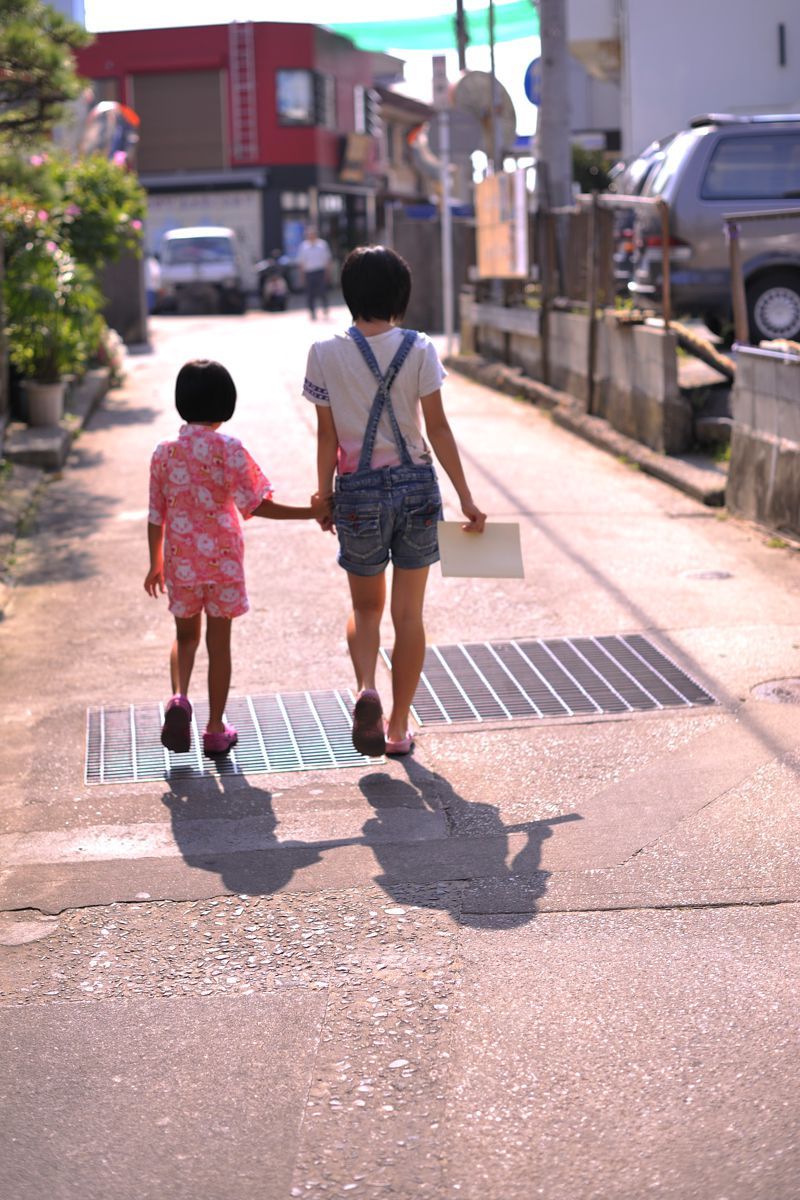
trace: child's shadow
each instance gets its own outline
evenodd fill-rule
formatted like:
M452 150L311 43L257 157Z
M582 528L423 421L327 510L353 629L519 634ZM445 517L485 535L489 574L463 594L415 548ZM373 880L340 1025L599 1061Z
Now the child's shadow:
M226 890L234 894L263 895L280 891L289 883L295 871L319 862L323 845L298 841L281 842L276 835L278 821L273 808L271 791L251 784L245 776L221 775L204 779L170 780L170 789L161 798L170 811L174 838L187 866L219 875Z
M401 759L409 782L375 772L359 781L362 792L376 814L363 825L364 837L384 871L375 881L396 901L409 903L409 885L415 883L409 871L409 846L387 837L401 808L443 812L449 834L431 845L428 872L436 859L436 874L442 883L430 889L421 904L446 909L459 924L477 928L507 928L528 923L536 914L536 902L545 892L550 873L541 869L541 847L544 840L552 836L552 825L581 819L578 813L504 826L496 805L468 801L456 793L448 781L410 756ZM466 911L462 886L447 886L447 881L463 883L466 878L468 885L483 884L500 896L508 885L524 897L520 912ZM523 833L527 840L508 863L510 833ZM473 888L472 903L480 910L479 890Z

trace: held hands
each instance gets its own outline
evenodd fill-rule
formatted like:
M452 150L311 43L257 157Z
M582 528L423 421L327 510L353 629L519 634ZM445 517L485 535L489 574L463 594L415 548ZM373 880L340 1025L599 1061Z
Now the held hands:
M310 502L314 517L323 531L334 533L333 510L332 495L321 496L318 492L312 495Z
M468 523L462 525L462 529L467 532L482 533L486 523L486 515L479 509L470 496L462 500L462 512L468 519Z

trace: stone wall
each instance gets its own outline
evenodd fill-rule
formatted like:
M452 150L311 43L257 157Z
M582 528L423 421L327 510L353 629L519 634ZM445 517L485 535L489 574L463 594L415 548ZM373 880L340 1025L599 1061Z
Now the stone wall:
M752 348L741 348L737 354L737 374L731 397L733 428L726 502L731 511L774 528L800 534L800 356L787 355L783 357Z

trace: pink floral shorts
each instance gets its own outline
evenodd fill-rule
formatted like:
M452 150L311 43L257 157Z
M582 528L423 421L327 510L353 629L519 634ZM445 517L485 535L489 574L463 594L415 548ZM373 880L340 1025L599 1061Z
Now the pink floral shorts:
M190 584L171 581L168 586L169 610L174 616L181 618L191 618L204 610L208 616L219 618L232 619L242 615L250 609L244 585L230 582Z

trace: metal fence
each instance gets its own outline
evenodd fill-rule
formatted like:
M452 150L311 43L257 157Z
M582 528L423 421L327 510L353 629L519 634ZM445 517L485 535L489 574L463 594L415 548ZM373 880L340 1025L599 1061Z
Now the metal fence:
M732 303L735 337L738 344L746 345L750 343L750 334L742 255L743 226L772 221L794 221L800 232L800 207L780 210L747 212L723 216L723 221L729 249Z

